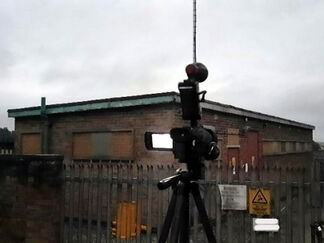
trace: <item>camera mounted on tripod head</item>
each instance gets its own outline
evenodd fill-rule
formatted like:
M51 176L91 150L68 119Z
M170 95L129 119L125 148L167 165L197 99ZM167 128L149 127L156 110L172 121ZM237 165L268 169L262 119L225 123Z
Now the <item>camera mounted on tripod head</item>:
M195 180L203 178L203 160L215 160L219 155L219 150L217 147L218 138L216 132L211 128L207 128L200 125L198 121L201 119L201 109L200 102L203 102L205 97L206 91L199 92L199 84L207 79L208 73L206 66L201 63L188 64L186 68L187 77L189 78L178 84L180 95L182 111L182 116L183 120L190 120L190 126L178 128L172 128L170 132L170 136L172 140L172 149L168 147L164 148L158 147L154 147L153 137L154 133L148 132L145 135L145 144L147 149L152 150L172 150L174 157L181 163L186 163L188 171L195 175L191 178ZM162 137L161 134L159 140L162 141Z
M170 134L173 141L173 149L174 157L178 159L180 163L186 163L189 171L192 171L194 175L194 179L199 179L203 176L202 168L204 167L202 163L204 159L209 160L215 160L219 155L219 150L217 147L218 138L216 132L212 129L206 128L201 125L199 125L198 120L200 120L202 111L201 109L200 102L204 102L206 93L206 91L199 92L199 84L207 79L208 73L206 66L201 63L194 63L187 65L186 70L188 79L178 84L180 95L182 110L182 116L183 120L190 120L191 124L191 127L175 128L171 129Z
M218 139L216 133L212 129L208 129L203 127L185 127L181 128L175 128L171 129L170 134L173 141L173 149L174 157L178 159L182 163L187 163L191 161L195 161L200 159L202 157L207 160L212 160L218 158L219 152L217 146Z

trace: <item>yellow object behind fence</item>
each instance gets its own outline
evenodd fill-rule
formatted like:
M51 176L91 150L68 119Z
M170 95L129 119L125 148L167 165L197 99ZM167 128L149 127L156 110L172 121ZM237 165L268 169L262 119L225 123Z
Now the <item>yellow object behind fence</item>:
M140 233L141 232L137 232L136 228L138 222L139 224L141 223L136 221L137 207L135 200L131 202L123 202L118 204L117 218L116 221L113 221L113 225L112 234L119 238L124 239L132 237L134 237Z

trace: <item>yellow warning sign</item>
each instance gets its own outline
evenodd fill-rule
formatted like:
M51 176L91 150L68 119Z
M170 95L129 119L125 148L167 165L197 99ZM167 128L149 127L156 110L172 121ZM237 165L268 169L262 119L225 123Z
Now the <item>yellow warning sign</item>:
M252 214L260 216L266 215L270 215L271 207L270 203L271 199L271 195L270 190L261 188L256 188L258 189L249 189L249 213Z

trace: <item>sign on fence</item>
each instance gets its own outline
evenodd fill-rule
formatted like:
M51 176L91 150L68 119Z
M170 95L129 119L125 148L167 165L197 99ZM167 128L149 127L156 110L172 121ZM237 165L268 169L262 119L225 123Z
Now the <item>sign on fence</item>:
M271 199L271 195L270 190L261 188L253 189L249 188L249 213L255 215L259 216L270 215L271 204L270 203Z
M246 210L247 208L247 189L246 185L224 185L218 184L219 188L221 197L221 209L224 210Z

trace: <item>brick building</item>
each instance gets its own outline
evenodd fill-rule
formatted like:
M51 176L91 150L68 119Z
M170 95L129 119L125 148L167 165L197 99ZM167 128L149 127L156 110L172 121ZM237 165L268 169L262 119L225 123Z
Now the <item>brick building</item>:
M153 162L172 163L174 160L172 152L154 151L146 151L144 143L144 135L145 131L168 132L172 128L188 125L188 121L183 121L181 115L180 96L174 92L96 100L62 104L46 105L43 98L42 106L8 110L8 116L15 118L15 153L28 154L51 153L64 155L66 161L83 159L118 160L133 161L137 163ZM244 164L255 165L262 163L271 164L277 164L304 165L312 160L312 136L313 126L297 122L210 101L201 104L203 110L202 117L202 124L216 127L219 137L219 147L221 151L220 158L223 164L228 163L234 166L239 166Z

